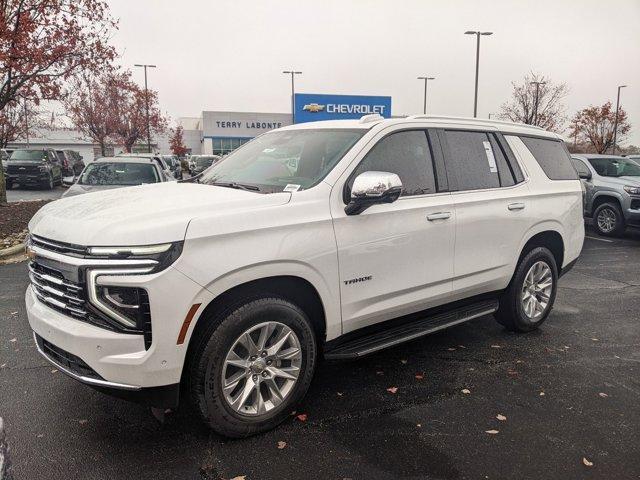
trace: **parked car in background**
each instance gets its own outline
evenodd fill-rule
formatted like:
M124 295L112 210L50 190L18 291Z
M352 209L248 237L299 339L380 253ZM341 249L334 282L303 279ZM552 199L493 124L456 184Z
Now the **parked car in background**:
M183 180L183 174L181 162L177 155L163 155L162 157L169 168L173 175L176 180Z
M18 149L13 151L7 163L6 180L7 189L11 189L14 185L19 184L22 186L37 186L48 189L53 189L56 184L62 185L62 169L56 153L53 149Z
M56 150L56 154L59 160L63 173L63 177L75 177L81 173L85 166L82 156L77 151L66 149L64 150Z
M197 180L147 186L122 192L98 192L73 201L62 199L43 206L29 222L30 284L25 294L26 310L38 349L59 370L88 385L160 408L173 408L185 394L207 425L227 437L244 437L270 429L287 419L307 392L320 359L354 359L491 313L507 329L525 333L540 328L552 310L560 277L576 263L584 242L581 184L560 136L536 127L484 120L419 116L392 120L368 114L360 120L312 122L289 126L260 135L209 168ZM292 151L300 152L296 162L291 162ZM545 334L552 342L557 328Z
M137 158L145 158L150 159L157 163L158 165L164 173L166 180L175 180L174 175L169 166L166 162L162 155L158 154L148 153L121 153L117 155L118 157Z
M640 160L636 160L631 157L589 154L572 155L572 162L582 180L585 190L585 199L584 212L586 217L593 218L593 226L599 234L606 236L617 236L622 234L627 226L640 226Z
M76 181L62 196L64 198L92 192L130 186L164 182L168 181L162 168L152 159L141 157L104 157L87 165Z
M193 176L197 175L201 173L215 163L219 161L221 157L216 155L192 155L190 158L190 174Z

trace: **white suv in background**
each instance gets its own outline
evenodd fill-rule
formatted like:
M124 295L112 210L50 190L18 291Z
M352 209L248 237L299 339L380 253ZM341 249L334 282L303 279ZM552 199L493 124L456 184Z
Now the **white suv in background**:
M359 120L306 123L268 132L241 147L189 183L166 183L101 192L53 202L42 208L30 222L30 284L26 293L27 314L40 352L63 372L98 389L158 407L175 407L181 394L190 397L207 425L228 437L241 437L264 431L283 421L307 391L320 357L335 359L355 358L491 313L508 329L524 332L539 328L552 310L559 277L572 266L580 254L584 236L582 188L560 136L534 127L484 120L421 116L388 120L372 114Z

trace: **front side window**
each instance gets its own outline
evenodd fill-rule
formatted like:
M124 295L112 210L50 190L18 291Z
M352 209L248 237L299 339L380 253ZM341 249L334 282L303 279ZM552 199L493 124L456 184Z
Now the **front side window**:
M505 171L504 175L505 181L508 179L506 161L497 145L491 141L488 134L484 132L447 130L445 134L449 152L449 157L446 162L447 173L450 180L454 181L459 191L496 188L501 187L501 179L498 167ZM513 184L513 176L505 186Z
M369 171L377 171L394 173L398 175L403 185L401 196L409 196L436 193L436 187L432 157L426 132L422 130L411 130L394 133L382 139L370 150L351 176L348 187L351 188L355 179L359 174Z
M79 184L88 185L112 185L129 186L153 183L158 183L160 180L156 168L150 163L135 163L115 162L113 163L92 163L87 166L83 172L78 182Z
M550 180L573 180L578 179L577 173L570 160L570 156L563 142L556 140L522 136L520 138L526 146Z
M607 177L618 177L627 176L640 177L640 163L637 161L620 157L615 157L613 158L589 158L588 160L599 175Z
M580 175L585 175L589 176L590 172L588 168L583 161L578 159L572 158L572 162L576 170L579 174Z
M224 184L248 184L264 193L280 192L286 187L298 190L309 188L317 184L328 174L344 155L363 135L368 130L362 129L301 129L297 130L276 131L264 134L231 153L208 169L199 179L200 183L213 185L217 183Z

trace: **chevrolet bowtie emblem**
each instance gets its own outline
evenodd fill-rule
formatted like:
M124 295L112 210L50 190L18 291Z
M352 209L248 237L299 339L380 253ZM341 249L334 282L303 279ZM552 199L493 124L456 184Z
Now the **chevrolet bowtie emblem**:
M310 103L312 104L308 104L304 105L303 109L304 111L315 112L319 112L324 110L325 106L324 105L320 105L316 103Z

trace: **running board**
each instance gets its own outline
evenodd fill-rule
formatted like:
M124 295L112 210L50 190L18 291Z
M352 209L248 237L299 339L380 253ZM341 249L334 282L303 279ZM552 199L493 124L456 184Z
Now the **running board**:
M497 300L489 300L426 317L412 322L397 326L348 341L326 351L324 355L325 359L340 360L361 358L374 352L406 342L449 327L469 321L476 318L494 313L498 310L499 304Z

